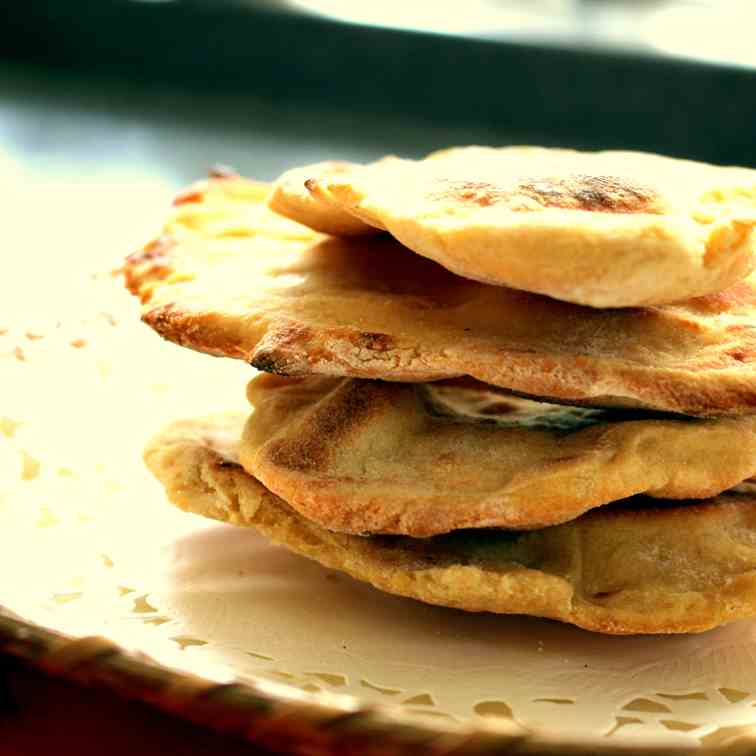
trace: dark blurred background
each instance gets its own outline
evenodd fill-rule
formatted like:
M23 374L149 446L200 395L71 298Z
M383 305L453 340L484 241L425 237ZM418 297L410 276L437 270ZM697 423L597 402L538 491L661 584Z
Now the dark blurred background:
M271 179L289 166L331 157L365 160L387 153L417 156L444 145L468 143L539 143L581 147L643 149L717 162L756 166L756 4L751 0L467 0L449 3L408 0L5 0L0 16L0 176L7 188L3 234L16 249L52 244L52 228L57 228L56 244L103 245L123 251L153 232L171 192L217 163L227 163L256 178Z
M145 161L183 182L216 161L230 162L261 178L270 178L288 165L327 156L363 158L392 151L414 155L451 143L534 143L647 149L723 163L756 164L756 47L751 40L756 23L756 2L730 0L674 2L643 0L467 0L449 3L420 0L299 0L6 0L0 24L0 149L50 153L59 159L80 158L85 171L94 162Z

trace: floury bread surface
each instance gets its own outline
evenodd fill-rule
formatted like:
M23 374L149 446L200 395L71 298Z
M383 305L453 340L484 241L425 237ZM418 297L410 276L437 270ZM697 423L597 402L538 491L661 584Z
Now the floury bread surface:
M665 304L717 292L734 284L753 270L756 252L756 170L726 168L639 152L589 152L537 147L465 147L440 151L418 161L387 158L367 166L341 163L323 163L290 171L278 182L270 200L271 208L318 230L347 235L386 230L412 251L432 259L461 276L551 296L557 299L601 308Z
M175 423L152 441L145 453L147 464L164 486L171 501L186 511L251 528L296 552L387 591L429 603L473 611L526 614L556 619L598 632L618 634L697 632L743 617L756 615L756 499L751 495L723 495L704 502L676 504L637 497L618 505L596 510L566 524L524 533L472 530L426 539L391 536L364 537L330 532L298 514L239 466L237 442L245 418L225 416Z
M265 209L266 187L231 175L198 184L180 198L161 235L129 259L124 269L129 288L143 300L143 320L166 338L193 349L244 360L265 371L291 375L321 374L416 382L467 376L521 393L567 403L650 408L703 416L750 414L756 409L756 287L753 275L722 292L675 305L617 310L597 310L463 278L408 250L388 236L342 239L322 236Z

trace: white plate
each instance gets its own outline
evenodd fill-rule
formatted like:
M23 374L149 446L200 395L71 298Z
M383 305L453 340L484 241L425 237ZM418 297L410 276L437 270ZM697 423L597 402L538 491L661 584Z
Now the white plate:
M77 637L99 635L210 680L275 680L304 690L351 694L359 704L390 703L436 722L477 722L482 717L515 722L528 732L594 744L702 746L733 742L756 723L756 622L744 621L698 636L609 638L539 619L467 614L387 595L266 543L253 532L213 523L173 509L140 463L146 438L174 418L242 408L250 368L233 360L214 360L163 343L138 321L137 308L110 274L90 280L46 323L19 312L0 339L0 534L0 604L30 621Z

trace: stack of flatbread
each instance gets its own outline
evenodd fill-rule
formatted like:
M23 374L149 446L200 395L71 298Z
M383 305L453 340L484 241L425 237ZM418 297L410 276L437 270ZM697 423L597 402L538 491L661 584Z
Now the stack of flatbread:
M249 384L250 417L212 417L175 423L149 444L145 459L176 505L202 515L254 528L290 549L390 592L463 610L540 615L608 634L695 632L756 613L756 498L748 481L756 475L756 272L756 172L628 152L589 153L529 147L447 149L418 161L389 157L372 164L324 163L290 170L271 187L224 171L178 195L162 234L126 262L127 285L143 301L143 320L166 339L207 354L241 359L261 371Z

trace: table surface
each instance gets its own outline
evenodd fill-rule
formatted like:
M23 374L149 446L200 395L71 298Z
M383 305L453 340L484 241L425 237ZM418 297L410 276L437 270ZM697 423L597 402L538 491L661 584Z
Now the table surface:
M90 756L107 753L111 756L133 756L136 752L145 756L180 753L184 756L221 753L225 756L266 756L270 752L239 739L206 730L137 702L124 700L106 691L89 689L64 680L53 678L0 655L0 753L4 756L41 756L59 752Z

